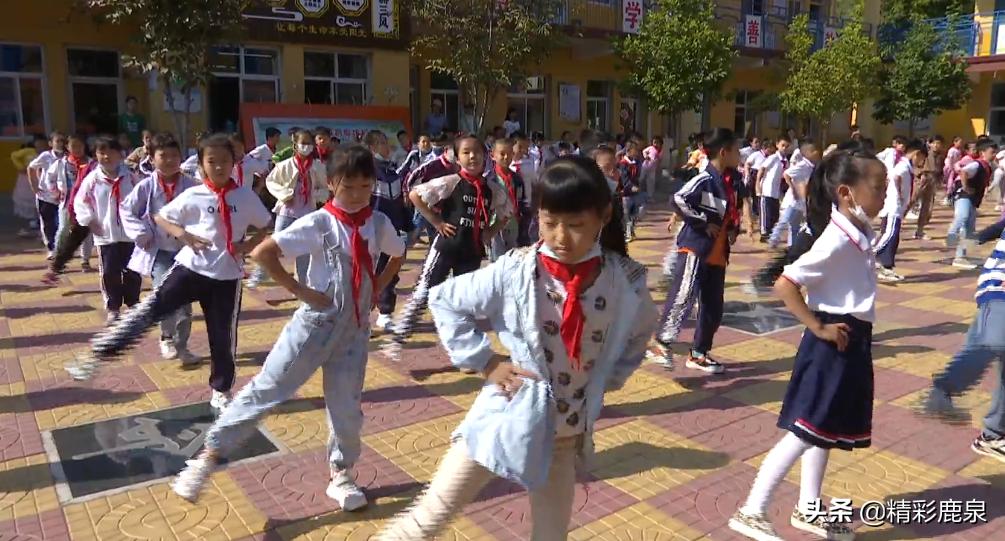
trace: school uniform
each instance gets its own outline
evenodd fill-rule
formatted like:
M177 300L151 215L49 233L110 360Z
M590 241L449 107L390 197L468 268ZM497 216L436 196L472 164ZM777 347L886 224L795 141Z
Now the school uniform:
M453 442L426 492L403 514L392 520L377 537L382 540L432 539L496 476L521 484L529 492L533 524L529 539L565 539L572 510L576 462L589 466L594 457L593 436L606 391L619 389L640 364L656 319L655 307L645 282L646 268L630 259L596 247L574 266L558 263L544 245L513 250L482 270L449 280L432 290L430 303L438 332L453 364L462 369L483 370L494 355L487 333L476 321L487 319L518 368L534 373L538 379L527 379L511 399L502 394L496 385L487 382L452 438ZM578 285L591 266L600 270L596 280L587 290ZM566 306L571 296L580 302Z
M389 219L396 232L401 237L406 239L413 229L411 210L405 205L404 194L402 187L402 179L398 176L393 163L375 156L377 175L371 198L371 207ZM379 313L389 315L395 311L397 298L396 287L400 279L397 273L385 288L379 292L377 301ZM381 273L394 254L381 253L376 264L377 274Z
M135 177L123 163L113 175L108 175L101 167L97 167L84 178L73 202L76 221L82 226L89 228L99 252L99 265L101 277L101 288L105 303L105 309L111 313L119 312L123 304L131 306L138 304L142 278L127 266L135 246L124 230L119 206L132 190L135 183Z
M625 156L621 160L618 167L620 172L622 187L622 194L625 219L626 219L625 230L626 237L634 237L635 227L646 196L640 185L641 170L637 162Z
M50 165L41 177L40 188L46 192L56 194L54 198L58 201L57 216L58 227L56 231L56 252L54 260L58 257L61 261L60 270L69 260L75 250L80 249L80 256L85 262L90 259L94 246L93 236L82 226L77 223L73 211L73 199L83 180L97 166L96 162L85 157L82 162L65 155ZM66 242L72 235L74 242Z
M779 218L783 171L787 168L787 159L778 151L766 157L761 163L758 170L764 172L764 177L760 185L761 237L765 243Z
M882 233L875 242L875 249L878 262L886 269L894 269L896 254L899 247L901 227L913 193L913 166L908 158L901 156L890 161L891 166L887 170L888 183L884 206L879 215L882 219Z
M185 191L200 185L193 179L181 173L173 183L168 182L157 172L138 183L120 205L123 227L127 236L134 242L135 246L127 267L142 276L151 276L154 289L159 286L170 269L183 245L179 240L169 235L155 224L154 218L168 204ZM191 330L191 304L187 304L160 321L161 340L172 339L176 346L186 347Z
M434 158L429 159L414 169L404 178L403 191L408 194L413 188L435 179L458 173L459 167L448 159L446 152ZM431 242L436 234L435 230L416 208L413 215L413 234L409 241L410 246L416 241L419 233L425 231Z
M960 242L960 239L974 239L978 210L982 202L988 185L992 177L992 165L981 159L971 161L961 168L961 174L965 174L970 191L964 190L962 180L958 178L951 197L954 205L954 217L948 231L947 242L951 245L956 243L956 258L962 258L967 256L967 242Z
M958 175L956 168L957 163L963 158L963 151L952 145L947 152L944 165L943 174L945 185L945 192L947 201L951 199L952 194Z
M784 173L789 179L791 186L782 199L779 220L772 231L769 240L769 244L773 249L780 241L783 233L788 232L788 247L792 246L796 233L805 219L806 205L804 198L798 194L799 188L807 184L815 168L815 164L807 159L801 158L788 167Z
M872 230L864 231L834 208L831 220L810 250L783 270L782 277L805 289L807 305L824 324L845 323L850 327L848 347L842 353L834 343L823 341L810 332L804 332L777 425L815 446L827 449L837 448L847 450L870 446L874 387L871 346L877 282L874 270L876 258L872 250Z
M277 201L273 209L276 216L274 231L279 232L292 224L295 220L317 210L317 204L328 200L327 175L325 163L321 160L310 158L304 159L297 155L277 164L267 176L266 185L269 192ZM305 279L309 262L309 256L303 255L296 260L296 271L298 279L302 284Z
M382 252L396 258L404 255L405 247L390 220L380 212L366 208L353 216L337 209L329 202L325 207L306 215L272 237L284 254L295 256L308 255L309 265L305 285L328 296L333 302L332 307L322 312L302 303L283 329L267 357L261 370L234 398L206 435L206 446L226 457L243 442L256 424L272 409L290 398L320 367L323 371L323 392L331 436L328 440L328 459L333 469L351 469L361 452L360 436L363 420L360 401L366 367L370 331L368 315L376 279L373 263Z
M677 236L675 262L656 340L667 349L675 341L695 302L700 294L698 321L691 352L704 355L710 351L723 314L723 297L730 246L729 238L731 231L739 226L739 212L735 190L727 183L723 175L710 164L704 171L691 179L673 198L684 220L684 224ZM708 235L707 228L711 223L721 227L715 238Z
M413 188L428 206L437 208L443 221L456 227L455 235L449 238L437 234L433 240L411 298L394 325L393 343L401 344L407 339L426 308L429 289L443 282L451 274L456 277L478 269L485 256L485 245L488 240L483 235L493 217L497 220L510 218L514 214L508 194L499 184L474 176L462 169L459 173L437 178Z
M643 150L642 177L642 183L646 196L646 204L655 201L657 176L658 176L662 151L654 146L650 145Z
M420 166L428 162L437 158L432 149L424 153L417 148L408 152L406 156L398 163L396 172L401 179L406 179L410 173Z
M197 154L193 154L184 160L179 168L185 175L199 179L203 178L199 161Z
M109 360L119 355L142 337L148 328L188 304L198 301L204 314L211 356L210 386L218 392L228 393L234 384L237 331L241 300L242 259L233 246L243 239L249 226L262 228L268 225L271 215L250 188L237 186L233 180L226 188L220 189L205 182L185 190L160 209L159 215L164 219L180 226L189 233L209 241L209 246L198 252L186 245L179 251L174 264L151 294L136 307L123 315L115 325L107 329L92 340L92 354L98 360Z
M744 160L745 170L748 172L744 179L751 200L752 206L751 210L753 215L760 216L760 197L757 193L756 184L761 165L768 156L764 149L752 153Z
M30 161L27 168L38 172L38 192L34 195L36 207L40 222L40 227L43 243L48 251L54 252L59 224L59 192L55 190L55 186L47 181L48 172L53 163L63 158L63 155L57 155L53 150L47 150Z
M491 240L490 249L490 261L495 261L503 254L514 248L530 245L527 220L531 217L530 205L525 188L526 184L520 174L508 168L504 170L497 166L486 177L486 182L495 183L506 191L512 209L514 209L514 214L500 232Z
M270 167L272 163L271 161L275 151L275 149L267 144L261 144L247 153L251 158L262 162L266 162L266 167Z

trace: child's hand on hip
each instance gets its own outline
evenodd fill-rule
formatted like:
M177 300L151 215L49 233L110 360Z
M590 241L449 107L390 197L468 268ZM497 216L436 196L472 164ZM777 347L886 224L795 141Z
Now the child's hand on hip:
M325 293L303 286L297 293L297 298L308 305L313 309L320 312L324 312L333 306L333 300Z
M441 220L435 227L438 233L446 238L452 238L456 233L457 227L452 224L447 223Z
M523 378L538 379L534 373L519 368L505 357L497 355L489 362L484 371L484 375L488 381L497 385L506 396L511 399L523 384Z
M834 343L837 347L838 351L844 352L848 346L850 327L844 323L837 324L825 324L814 330L813 333L822 340Z

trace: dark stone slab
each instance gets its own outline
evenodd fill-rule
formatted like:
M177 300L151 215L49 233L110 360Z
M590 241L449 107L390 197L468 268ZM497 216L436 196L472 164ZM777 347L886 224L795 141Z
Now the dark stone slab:
M799 325L799 321L787 311L781 301L761 301L757 302L729 301L724 304L724 315L721 325L756 335L764 335Z

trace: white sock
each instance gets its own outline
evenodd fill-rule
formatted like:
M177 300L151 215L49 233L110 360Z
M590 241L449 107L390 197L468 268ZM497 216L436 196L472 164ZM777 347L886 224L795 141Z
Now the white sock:
M829 449L813 446L804 452L801 458L801 469L800 492L798 507L801 513L807 514L812 504L821 498L821 488L829 457ZM824 507L822 503L818 511Z
M772 494L799 457L812 446L790 432L786 432L785 436L773 447L764 460L754 482L745 504L740 510L744 515L758 515L766 513Z

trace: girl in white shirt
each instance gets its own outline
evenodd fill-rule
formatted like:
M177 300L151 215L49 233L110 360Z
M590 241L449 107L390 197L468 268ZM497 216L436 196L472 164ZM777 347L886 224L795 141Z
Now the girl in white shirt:
M852 450L871 446L873 379L871 346L877 284L874 268L876 259L871 246L872 230L870 224L882 208L886 183L886 172L882 162L864 151L836 151L823 160L809 182L807 200L815 242L809 250L785 268L774 289L790 311L806 326L777 425L787 433L765 457L746 502L729 521L729 528L757 541L781 541L766 515L774 491L797 460L802 459L799 501L789 520L793 526L826 539L849 541L855 536L844 524L828 522L826 512L818 504L830 449ZM819 222L831 208L826 226Z
M769 155L762 161L758 169L757 188L757 194L760 198L761 242L766 243L779 218L782 181L782 174L788 165L787 152L791 142L784 134L776 142L776 152Z
M201 141L198 152L201 169L205 174L202 184L184 191L161 209L154 219L160 229L184 245L175 258L175 263L150 295L111 326L91 340L91 353L79 362L66 367L74 379L83 380L91 378L100 362L114 360L138 341L151 327L191 302L199 302L204 313L211 357L210 386L212 390L211 406L222 410L229 401L235 378L234 362L241 293L242 255L252 249L263 237L271 215L250 188L237 186L231 176L235 153L226 135L213 135ZM251 238L243 240L250 225L260 229Z
M139 274L127 267L135 245L124 230L119 207L132 190L136 182L135 176L123 162L119 143L115 138L101 137L95 142L95 156L99 166L86 176L74 197L73 208L77 223L90 229L99 252L100 282L106 310L106 324L113 324L118 318L122 305L132 306L138 303L142 281Z

